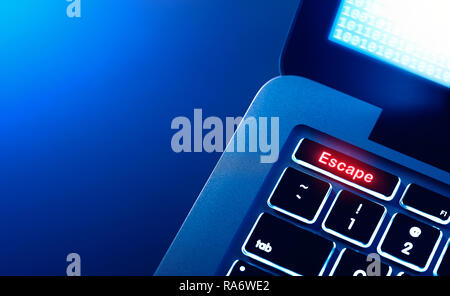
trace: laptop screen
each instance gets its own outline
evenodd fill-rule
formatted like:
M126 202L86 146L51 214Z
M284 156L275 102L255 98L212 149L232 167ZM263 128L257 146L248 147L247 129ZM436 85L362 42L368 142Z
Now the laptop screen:
M280 64L281 74L303 76L381 108L382 112L369 137L370 140L431 165L446 172L450 172L450 142L447 137L450 125L450 24L450 0L302 0L284 48Z
M427 1L419 0L343 0L338 10L329 38L332 41L349 48L382 61L388 63L445 86L450 87L450 39L448 35L450 28L450 0L431 0Z

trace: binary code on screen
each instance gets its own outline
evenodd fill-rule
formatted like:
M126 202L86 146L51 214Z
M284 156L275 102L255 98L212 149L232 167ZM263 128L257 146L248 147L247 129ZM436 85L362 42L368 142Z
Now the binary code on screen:
M342 45L401 68L446 86L450 88L450 22L449 7L450 0L366 0L343 0L338 11L329 39Z

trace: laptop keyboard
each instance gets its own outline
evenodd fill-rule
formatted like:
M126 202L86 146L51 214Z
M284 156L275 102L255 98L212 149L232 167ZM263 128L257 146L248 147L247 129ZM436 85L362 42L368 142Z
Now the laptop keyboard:
M270 273L259 268L244 261L240 260L236 260L233 264L230 270L227 275L230 276L272 276L274 275Z
M391 200L394 196L400 184L400 178L394 175L367 164L354 158L330 148L307 139L302 139L294 155L294 161L299 164L352 187L384 200Z
M304 168L304 172L290 165L282 172L272 192L267 198L267 205L273 212L262 210L242 246L243 260L235 260L229 270L227 275L319 275L354 276L381 275L381 276L418 274L432 269L434 275L450 275L450 261L449 238L444 236L440 228L446 228L450 220L450 198L416 184L407 184L399 201L392 201L400 187L401 179L397 176L338 151L303 137L292 156L292 161ZM409 214L394 212L388 218L386 206L394 202L398 204ZM332 193L336 181L347 186ZM350 246L338 250L335 242L344 242ZM444 249L438 253L439 245L446 242ZM401 270L393 274L392 265ZM316 230L307 228L317 224ZM378 258L377 265L369 265ZM432 266L434 257L439 258ZM422 219L412 218L416 215ZM363 196L370 195L370 199Z
M346 191L341 191L337 196L322 225L323 228L326 232L355 244L361 247L368 247L372 242L386 214L386 210L384 206L368 200L350 192Z
M335 249L335 243L296 226L266 213L260 216L243 246L242 250L244 254L256 260L270 265L290 275L321 275L326 262L329 257Z
M445 247L442 253L434 270L434 275L439 276L450 276L450 251L448 247L450 242L450 238L447 242Z
M368 257L362 254L349 249L343 249L335 263L331 272L330 271L330 275L339 276L368 276L375 275L386 276L390 276L392 272L392 268L388 265L383 263L380 266L378 271L374 268L368 270Z
M396 214L392 219L387 229L384 234L377 251L385 257L397 262L417 271L425 271L428 267L442 236L442 232L437 228L418 221L402 214Z
M283 174L278 185L276 187L274 192L268 200L268 205L272 208L301 221L310 224L315 222L319 213L331 191L331 184L291 168L287 168Z
M402 205L410 211L429 219L437 223L444 224L448 224L450 221L450 203L448 198L444 196L437 193L431 191L423 187L416 184L410 184L407 188L400 202ZM424 195L427 198L423 198Z

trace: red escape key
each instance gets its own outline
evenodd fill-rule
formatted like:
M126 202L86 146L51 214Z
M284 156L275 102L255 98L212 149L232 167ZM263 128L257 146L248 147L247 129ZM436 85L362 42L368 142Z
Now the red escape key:
M305 138L300 141L300 142L293 156L293 160L301 165L362 191L384 200L391 200L394 196L400 184L400 178L347 155Z

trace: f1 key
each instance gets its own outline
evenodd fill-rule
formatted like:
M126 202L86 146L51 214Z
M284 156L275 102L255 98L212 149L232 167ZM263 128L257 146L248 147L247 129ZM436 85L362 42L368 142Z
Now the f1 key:
M450 222L450 198L449 198L438 193L434 192L416 184L409 184L401 200L401 205L408 210L422 216L427 218L435 222L446 225Z

